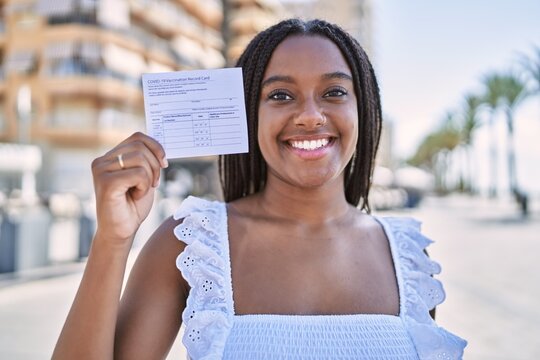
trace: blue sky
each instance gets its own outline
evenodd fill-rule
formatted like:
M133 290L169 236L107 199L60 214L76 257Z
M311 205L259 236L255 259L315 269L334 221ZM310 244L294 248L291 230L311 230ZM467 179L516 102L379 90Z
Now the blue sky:
M398 127L410 126L410 134L404 139L396 139L401 150L412 151L423 134L433 128L447 110L458 106L463 93L478 88L480 76L491 70L506 70L516 60L518 52L529 52L533 44L540 46L540 1L524 0L505 1L469 0L436 1L420 0L384 0L374 2L375 23L374 34L374 61L379 78L385 111Z
M481 91L480 80L485 73L492 71L504 71L514 67L519 53L530 53L534 45L540 46L540 0L454 0L450 1L406 0L373 0L374 14L374 63L379 79L385 114L395 125L394 137L396 149L400 154L411 155L422 138L438 124L448 110L458 109L464 93L472 91ZM517 137L524 139L517 151L524 154L520 168L527 168L530 162L540 163L540 150L536 136L530 136L531 130L540 136L540 96L526 101L518 112L516 122ZM482 153L485 140L485 132L482 128L478 133L477 149L480 163L484 162ZM502 139L505 133L502 126L499 130ZM539 174L532 174L536 179L540 178Z

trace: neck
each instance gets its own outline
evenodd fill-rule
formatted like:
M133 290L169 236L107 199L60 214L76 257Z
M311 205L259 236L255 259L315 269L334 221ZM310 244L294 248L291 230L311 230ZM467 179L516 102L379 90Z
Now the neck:
M259 192L258 202L261 210L271 216L290 220L294 219L300 222L321 224L331 222L345 216L351 210L351 206L346 200L344 191L343 178L339 177L324 186L312 188L301 188L289 186L277 179L270 177L263 191Z

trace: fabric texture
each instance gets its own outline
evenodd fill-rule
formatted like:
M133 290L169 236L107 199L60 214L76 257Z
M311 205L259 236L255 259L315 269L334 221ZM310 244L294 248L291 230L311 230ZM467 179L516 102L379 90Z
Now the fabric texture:
M174 214L174 219L184 219L174 230L175 236L187 245L175 262L191 288L182 317L185 328L183 342L191 359L393 359L449 360L461 359L466 341L438 326L429 315L429 311L444 301L445 295L442 284L432 276L440 272L440 266L424 254L424 250L432 241L420 234L420 222L409 218L374 218L382 225L389 242L395 267L400 299L400 316L377 314L328 315L235 315L233 302L226 205L220 202L188 197Z

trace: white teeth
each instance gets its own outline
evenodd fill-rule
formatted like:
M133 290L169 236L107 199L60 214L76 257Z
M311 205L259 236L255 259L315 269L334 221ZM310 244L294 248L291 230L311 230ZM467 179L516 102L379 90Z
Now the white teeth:
M326 139L310 140L312 141L307 140L301 141L290 141L290 143L292 147L301 149L306 150L312 150L320 148L326 146L329 142L329 140L325 138Z

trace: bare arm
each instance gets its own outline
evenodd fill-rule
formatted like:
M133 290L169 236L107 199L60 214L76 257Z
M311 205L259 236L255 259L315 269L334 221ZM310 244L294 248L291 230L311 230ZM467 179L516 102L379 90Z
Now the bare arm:
M179 222L169 218L156 232L147 243L141 252L133 268L121 301L116 329L115 354L115 359L162 359L168 354L181 325L181 317L189 290L188 285L175 265L177 256L183 251L185 244L177 240L173 233L173 229Z
M144 134L136 133L103 156L95 160L92 165L96 195L98 227L79 289L53 354L53 359L113 359L116 347L120 355L125 352L124 348L142 341L143 334L152 339L157 339L164 334L169 334L180 325L173 316L163 327L164 333L151 328L139 331L131 331L131 323L142 324L155 323L153 319L165 319L170 312L174 302L178 307L174 310L179 311L185 298L182 290L182 281L164 264L167 260L158 256L163 247L175 252L181 250L181 243L172 239L172 221L167 222L154 234L141 254L127 288L121 311L119 311L119 301L127 258L136 231L151 209L155 189L159 180L160 168L166 166L163 150L159 144ZM157 276L151 277L152 271L159 272L163 272L161 281L154 281ZM138 306L150 306L150 310L144 313ZM177 287L168 282L174 279L181 286ZM169 305L160 308L160 301ZM178 293L174 296L170 296L175 288ZM154 349L163 347L160 342ZM135 297L148 298L138 301ZM122 153L122 162L117 158ZM118 319L118 333L115 340Z

